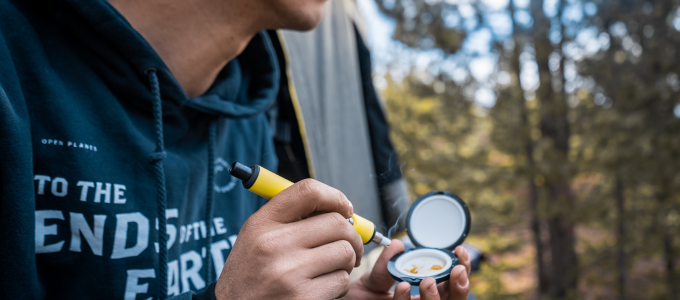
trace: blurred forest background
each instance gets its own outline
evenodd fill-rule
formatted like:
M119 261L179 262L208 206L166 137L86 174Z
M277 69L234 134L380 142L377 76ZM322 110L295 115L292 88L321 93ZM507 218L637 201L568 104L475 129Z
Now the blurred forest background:
M487 253L487 261L472 279L473 291L479 299L680 299L680 51L680 1L528 0L372 0L360 1L360 7L371 7L392 26L391 45L374 51L376 69L374 81L381 92L393 132L392 138L403 165L403 170L414 198L433 189L454 191L467 201L473 213L473 233L467 241Z

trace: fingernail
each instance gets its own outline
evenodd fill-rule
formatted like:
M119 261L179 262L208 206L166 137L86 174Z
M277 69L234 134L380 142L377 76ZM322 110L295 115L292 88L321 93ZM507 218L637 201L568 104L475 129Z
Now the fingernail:
M464 269L458 277L458 285L463 288L467 286L469 282L468 281L468 276L466 271Z
M428 286L427 293L430 295L437 295L438 293L436 282L429 287Z

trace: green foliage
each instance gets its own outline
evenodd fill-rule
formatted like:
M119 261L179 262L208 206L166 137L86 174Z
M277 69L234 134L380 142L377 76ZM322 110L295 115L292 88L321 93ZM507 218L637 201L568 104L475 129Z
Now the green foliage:
M455 82L445 74L435 76L436 84L444 84L444 89L435 89L432 80L423 80L415 68L406 79L396 82L388 76L383 94L393 133L393 141L404 165L403 171L414 197L435 189L454 191L469 203L473 216L473 234L468 241L481 248L491 258L473 278L473 290L480 299L525 299L531 297L563 299L652 299L679 299L680 287L680 117L674 110L680 110L680 58L676 49L680 42L678 1L574 1L560 1L557 16L549 18L543 15L542 2L533 1L530 8L534 21L533 27L523 30L516 24L512 35L496 42L493 49L498 58L497 72L509 73L509 84L495 84L497 102L491 109L475 106L469 91L485 84L471 80ZM444 26L444 18L461 7L445 1L377 1L381 10L396 21L395 39L415 49L438 48L446 54L460 52L462 42L472 29L461 26ZM566 221L576 238L571 249L579 257L575 277L579 286L560 295L550 292L559 276L547 276L545 291L539 285L537 263L542 262L547 273L561 257L550 244L564 237L554 233L555 220ZM521 88L521 55L532 55L539 68L540 87L532 91ZM575 3L595 6L597 12L576 22L559 21L566 7ZM594 31L595 38L602 46L596 51L586 52L587 45L580 43L579 33ZM486 12L482 3L470 3L475 10L474 18L481 27ZM542 255L537 258L536 247L543 245ZM547 38L556 32L562 37L558 40Z
M392 128L392 139L404 165L403 172L410 186L413 199L432 190L452 190L464 199L476 199L469 203L473 213L474 221L472 231L478 231L489 226L508 225L519 221L513 214L515 204L513 193L508 187L488 185L487 181L494 180L488 176L508 176L487 171L495 166L487 165L489 155L498 165L514 165L512 158L491 150L488 136L490 129L489 119L475 115L473 104L456 94L459 90L452 86L443 95L432 93L421 95L413 93L423 89L423 84L410 77L400 84L390 81L382 96L386 99L386 109ZM483 210L485 214L476 214Z

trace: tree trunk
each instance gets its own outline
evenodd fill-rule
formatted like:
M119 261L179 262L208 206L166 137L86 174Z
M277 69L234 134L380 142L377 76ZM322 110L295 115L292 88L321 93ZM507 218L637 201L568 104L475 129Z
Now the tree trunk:
M548 291L549 276L544 263L544 249L541 237L541 224L538 212L538 197L537 188L532 177L531 179L530 177L528 185L528 201L530 208L531 217L530 222L531 228L533 235L533 240L536 251L537 274L539 299L546 295ZM526 146L526 152L530 158L533 154L533 148L530 141Z
M533 241L536 252L536 260L537 270L536 275L538 286L538 297L539 299L545 296L548 290L548 275L543 258L544 258L544 248L541 237L541 224L538 209L538 194L537 187L534 181L535 173L535 164L533 154L533 145L530 134L530 125L528 121L528 115L524 97L524 93L519 80L521 71L520 56L526 33L519 30L520 26L515 22L513 17L513 24L516 32L513 40L515 44L511 61L511 70L518 80L517 84L513 88L513 98L517 99L521 110L521 118L525 141L525 153L527 161L527 167L528 171L527 180L528 201L527 202L530 214L530 226L533 236ZM514 5L510 5L510 14L514 16Z
M549 218L548 223L550 235L551 269L551 285L549 289L549 295L554 298L564 298L576 291L577 281L577 270L578 268L575 250L575 240L574 225L567 213L553 216ZM558 203L559 206L563 206L566 201L568 206L571 201L570 189L568 184L564 184L559 186L549 186L549 188L553 204Z
M525 152L527 159L528 171L528 203L530 214L530 224L533 236L533 240L536 251L537 274L538 284L539 298L547 294L548 288L548 276L543 259L544 257L544 249L541 237L541 224L538 209L538 194L537 187L534 181L535 173L535 164L533 156L533 146L529 132L529 127L526 107L523 99L523 95L520 94L521 104L522 123L525 129L527 136L525 147ZM518 79L519 77L519 51L519 45L516 43L515 52L515 56L513 59L517 61ZM513 65L515 64L513 60Z
M666 273L666 277L668 288L668 300L678 300L678 292L679 286L677 275L675 271L675 262L676 256L673 247L673 235L677 233L669 232L669 226L660 221L659 227L663 230L662 242L663 244L663 261ZM670 186L663 178L661 186L661 192L658 203L659 203L660 212L659 220L664 220L666 215L664 212L668 210L667 201L669 197L666 191L670 191Z
M545 156L553 167L545 175L545 185L549 192L551 200L549 204L551 212L548 218L548 228L550 236L550 247L551 259L549 296L556 299L565 298L576 291L578 266L575 250L575 237L574 226L571 216L573 201L570 186L570 177L568 172L569 130L567 118L567 107L563 90L554 91L551 84L552 76L549 66L549 56L555 50L547 36L551 21L544 16L542 3L538 1L532 1L532 14L534 18L534 43L540 79L540 85L537 91L537 98L540 102L541 118L541 132L543 137L550 139L555 147L548 149L552 154ZM563 73L563 60L559 71ZM560 2L560 12L563 6Z
M536 251L537 274L538 284L539 299L547 294L549 277L544 262L544 247L542 241L541 222L538 210L539 201L537 187L534 181L535 175L535 164L533 156L533 144L529 135L525 145L525 151L527 158L529 172L528 173L528 203L530 214L530 224L533 235L533 240ZM523 100L522 103L522 121L528 135L529 132L528 127L529 127L526 108ZM517 54L517 59L519 58L519 54Z
M666 277L668 286L669 300L678 300L678 286L680 283L678 283L677 275L675 272L675 257L673 249L672 240L672 234L666 231L664 235L663 241L664 255L666 273Z
M623 193L623 185L621 180L617 173L614 193L614 197L616 201L617 213L617 253L618 283L618 294L620 300L626 300L626 292L625 288L626 284L625 247L625 199Z

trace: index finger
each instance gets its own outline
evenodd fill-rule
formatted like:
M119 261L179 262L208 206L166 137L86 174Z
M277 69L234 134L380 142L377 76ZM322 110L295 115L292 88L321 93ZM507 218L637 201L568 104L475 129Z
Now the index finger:
M461 264L466 267L467 273L468 274L470 274L471 270L471 259L467 250L464 246L460 245L462 246L457 246L454 251L454 252L458 257Z
M266 215L268 219L281 223L288 223L301 220L314 212L336 212L340 214L345 218L350 218L353 213L353 207L351 203L342 192L327 185L313 179L305 179L285 189L272 198L268 203L261 208L260 213Z
M459 278L461 272L459 267L455 267L452 271L451 279L442 283L438 285L439 293L447 300L451 289L458 289L453 294L464 294L464 292L459 289L469 289L465 283L459 283L456 287L454 282L452 285L451 281L456 281L456 278ZM466 271L465 270L466 275L471 273L471 259L467 250L463 245L455 247L454 252L459 259L460 265L464 267ZM466 280L461 279L462 282ZM467 275L465 278L467 279Z
M435 279L431 277L427 277L421 281L419 285L420 299L423 300L441 300ZM454 299L457 300L459 299Z

